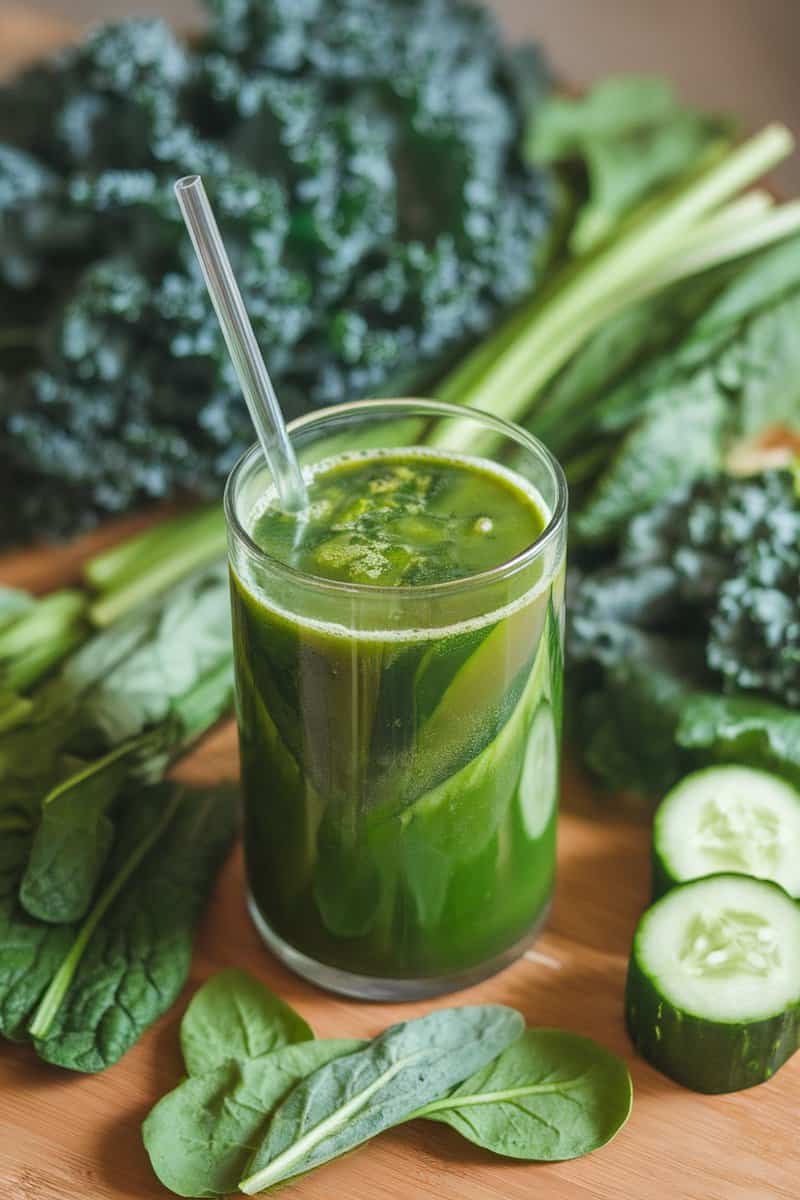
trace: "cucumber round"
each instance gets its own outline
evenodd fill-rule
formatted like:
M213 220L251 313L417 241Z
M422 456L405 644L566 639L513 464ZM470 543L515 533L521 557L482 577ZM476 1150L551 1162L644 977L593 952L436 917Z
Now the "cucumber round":
M738 872L775 881L794 897L800 896L800 793L783 780L767 772L740 766L731 765L708 768L687 776L668 793L656 812L653 830L653 893L655 899L677 884L717 872Z
M528 736L524 760L517 791L523 826L529 838L534 839L539 838L547 826L557 802L559 775L559 760L557 736L550 704L542 703L535 713Z
M723 1093L751 1087L767 1080L797 1049L800 1030L800 907L781 887L769 881L730 873L708 876L673 888L642 915L634 936L626 986L625 1011L627 1028L638 1051L654 1066L678 1082L698 1092Z

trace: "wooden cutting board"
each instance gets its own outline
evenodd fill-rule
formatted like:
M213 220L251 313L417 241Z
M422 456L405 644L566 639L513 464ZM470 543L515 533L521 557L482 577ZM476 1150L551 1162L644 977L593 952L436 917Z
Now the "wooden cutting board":
M800 1055L768 1083L745 1093L719 1097L696 1096L659 1075L634 1055L623 1028L621 1002L631 933L649 892L647 823L591 792L575 771L567 770L560 823L558 888L552 921L532 952L494 979L456 995L455 1002L499 1001L518 1007L532 1025L558 1025L593 1037L627 1058L634 1078L635 1098L632 1120L612 1144L581 1160L552 1166L506 1162L466 1143L449 1129L421 1122L388 1133L344 1159L328 1165L280 1193L298 1200L515 1200L535 1196L551 1200L796 1200L800 1193ZM232 964L249 970L298 1009L321 1036L371 1036L395 1020L414 1016L453 999L406 1005L364 1004L333 997L294 977L263 948L244 909L241 851L237 847L224 868L198 936L191 977L178 1004L116 1066L97 1076L77 1075L40 1063L27 1046L0 1045L0 1200L155 1200L169 1196L152 1175L140 1138L140 1123L153 1102L179 1080L178 1024L185 1005L197 985L215 971ZM0 558L0 582L40 591L75 580L82 557L133 531L141 521L132 518L68 546ZM237 766L235 728L226 722L180 765L178 775L198 782L236 776Z

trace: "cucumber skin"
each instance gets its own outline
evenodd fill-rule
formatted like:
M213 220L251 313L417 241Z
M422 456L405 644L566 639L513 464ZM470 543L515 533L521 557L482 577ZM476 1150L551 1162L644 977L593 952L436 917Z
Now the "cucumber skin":
M669 868L653 842L651 860L651 903L655 902L673 888L689 881L679 879Z
M797 1050L800 1031L800 1014L796 1008L771 1017L746 1023L718 1023L686 1013L664 999L638 962L636 934L628 966L625 993L625 1024L635 1048L650 1064L675 1081L692 1090L708 1094L728 1093L753 1087L768 1080Z

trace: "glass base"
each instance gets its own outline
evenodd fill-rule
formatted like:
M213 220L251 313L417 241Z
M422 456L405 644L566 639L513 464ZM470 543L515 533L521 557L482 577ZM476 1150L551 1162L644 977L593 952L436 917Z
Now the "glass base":
M276 934L263 917L249 889L247 895L248 910L255 927L268 948L290 969L317 986L342 995L363 1000L399 1002L428 998L469 987L501 971L521 956L537 938L549 917L550 903L546 906L533 926L526 934L501 954L475 967L448 975L413 978L385 978L358 974L322 963L299 951Z

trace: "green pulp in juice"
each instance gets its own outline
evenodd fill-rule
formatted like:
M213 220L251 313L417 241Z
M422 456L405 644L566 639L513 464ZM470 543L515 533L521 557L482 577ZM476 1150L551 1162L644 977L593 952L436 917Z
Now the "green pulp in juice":
M343 582L381 586L421 586L465 577L504 563L532 544L543 529L543 517L530 496L520 491L509 476L438 456L418 454L415 458L395 453L373 453L351 458L316 476L311 487L309 511L302 521L279 510L274 502L257 518L251 535L261 548L272 556L305 572Z
M273 933L317 962L361 975L403 979L457 975L500 957L533 928L549 904L554 872L561 650L559 621L563 572L552 581L542 580L504 604L502 588L485 614L437 629L416 628L368 633L348 626L352 593L343 598L340 620L323 622L295 616L246 578L232 577L248 877L253 900ZM513 559L538 539L547 519L535 495L518 476L480 460L410 450L345 456L316 468L309 482L309 508L302 517L282 513L268 497L250 518L249 535L270 556L305 573L343 583L381 587L391 605L392 589L429 586L479 574Z

